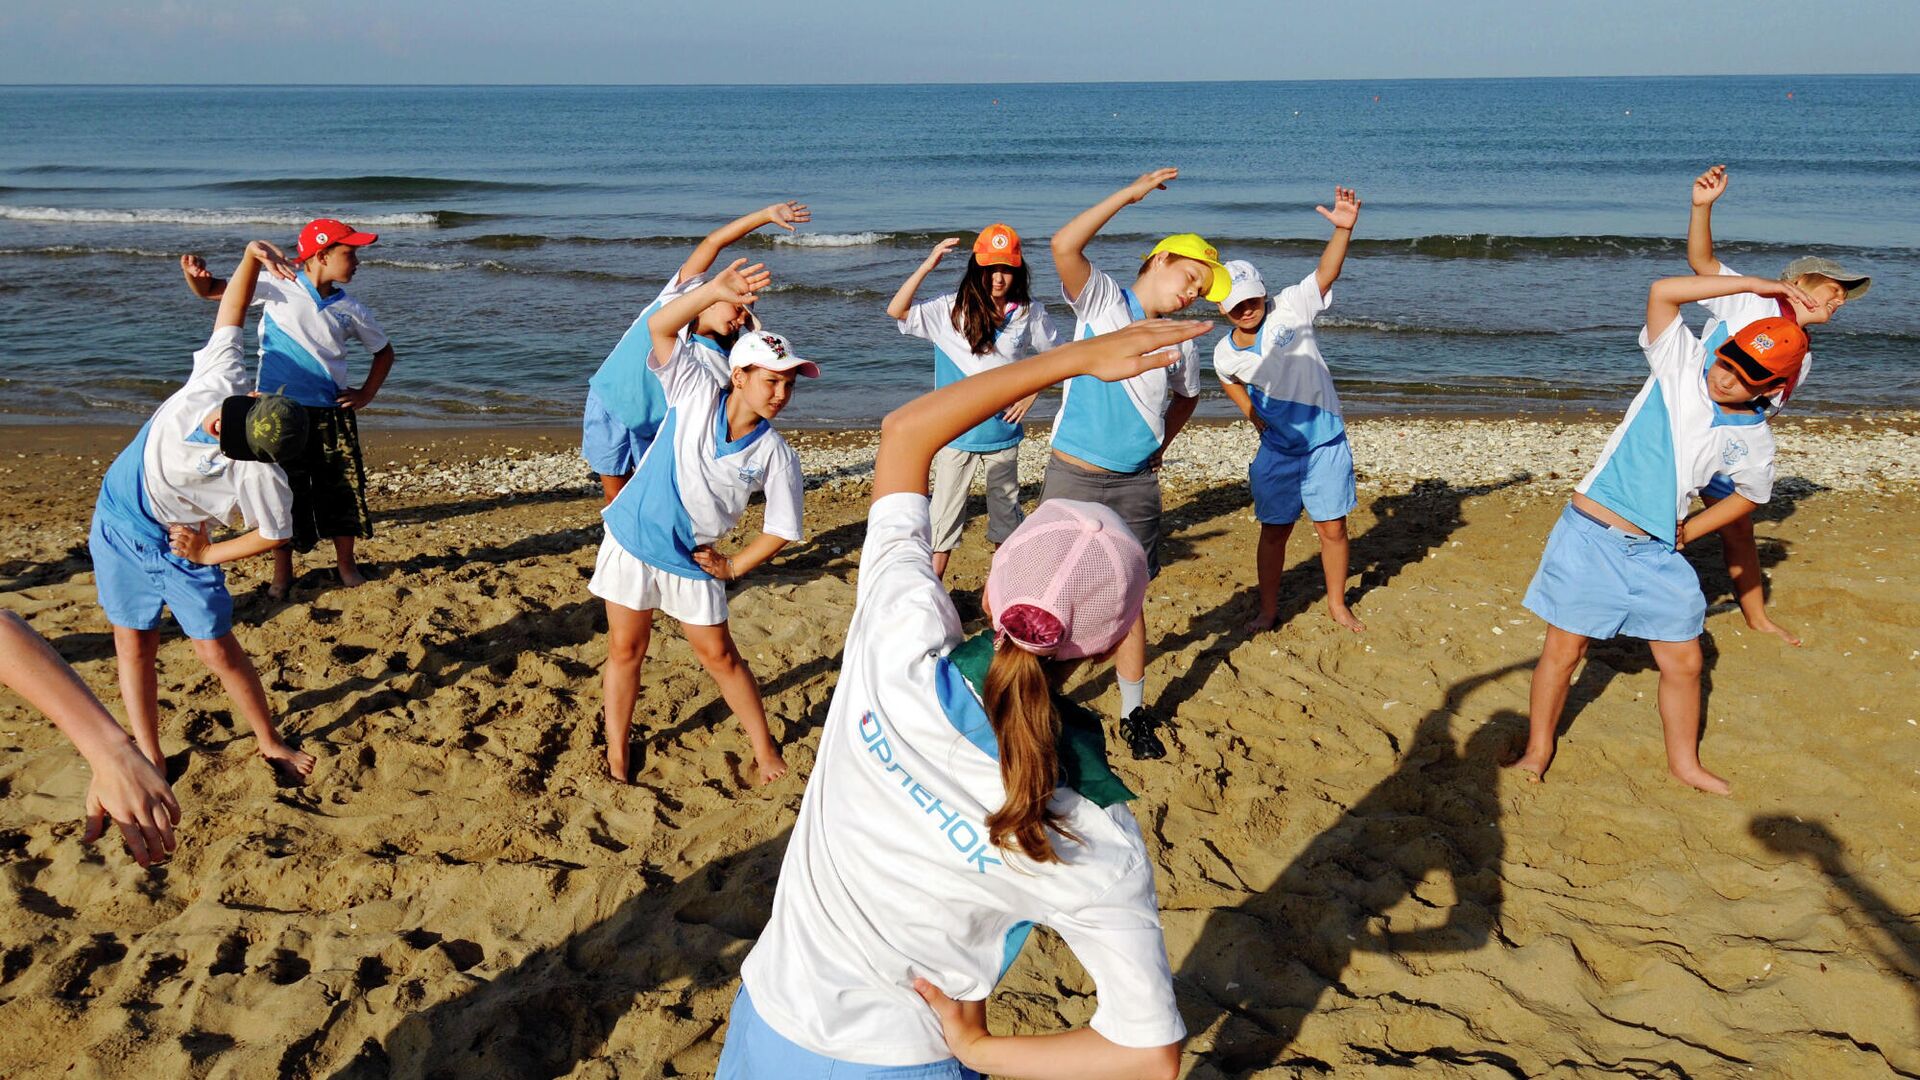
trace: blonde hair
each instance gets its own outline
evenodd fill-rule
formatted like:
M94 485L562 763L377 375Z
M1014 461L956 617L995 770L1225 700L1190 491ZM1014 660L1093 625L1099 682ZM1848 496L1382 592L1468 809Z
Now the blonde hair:
M983 687L982 701L999 744L1001 776L1007 801L986 819L990 840L996 847L1016 848L1036 862L1060 862L1047 830L1077 841L1048 805L1061 777L1057 746L1059 724L1045 668L1040 657L1008 642L995 650Z

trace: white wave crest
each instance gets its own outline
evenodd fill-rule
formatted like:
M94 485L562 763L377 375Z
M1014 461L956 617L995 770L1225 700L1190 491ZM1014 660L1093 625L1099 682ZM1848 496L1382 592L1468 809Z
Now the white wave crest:
M0 206L0 220L49 223L116 224L167 224L223 226L241 224L304 225L314 216L306 213L269 209L138 209L134 210L16 206ZM438 215L431 212L355 215L354 224L367 227L404 226L431 226L438 223Z
M459 270L467 268L470 264L462 262L447 262L400 259L370 259L364 264L370 267L439 272Z
M802 247L846 247L871 246L890 239L890 234L870 231L850 234L816 234L802 233L773 236L773 243Z
M0 248L0 256L76 257L94 255L112 255L143 258L176 258L178 254L135 248L125 248L111 247L99 248L74 245L51 245L42 247L26 248Z

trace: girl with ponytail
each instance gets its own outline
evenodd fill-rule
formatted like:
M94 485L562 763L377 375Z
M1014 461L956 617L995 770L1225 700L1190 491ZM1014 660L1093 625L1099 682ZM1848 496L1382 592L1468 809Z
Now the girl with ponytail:
M936 388L1055 347L1061 340L1043 305L1030 300L1028 274L1017 233L997 222L979 233L957 291L919 302L915 298L926 278L961 241L956 237L941 241L902 285L886 308L901 332L933 343ZM975 471L984 466L987 496L989 543L1000 546L1023 520L1019 500L1018 453L1023 434L1021 423L1036 395L1029 395L991 414L938 450L934 456L931 512L933 564L936 577L943 578L951 551L958 544L965 525L967 497Z
M992 629L968 639L934 569L927 478L934 454L960 432L1049 385L1084 374L1113 382L1167 366L1208 323L1148 321L953 382L894 411L883 426L855 609L816 762L786 852L768 926L745 961L717 1074L729 1080L753 1077L1174 1077L1185 1032L1176 1007L1145 842L1125 802L1133 796L1107 767L1099 719L1055 692L1080 661L1112 653L1138 617L1148 576L1145 551L1116 513L1098 504L1053 499L1012 532L995 556L985 591ZM1074 952L1094 982L1099 1006L1085 1028L1046 1034L994 1036L985 1027L985 1002L1036 922L1053 928Z

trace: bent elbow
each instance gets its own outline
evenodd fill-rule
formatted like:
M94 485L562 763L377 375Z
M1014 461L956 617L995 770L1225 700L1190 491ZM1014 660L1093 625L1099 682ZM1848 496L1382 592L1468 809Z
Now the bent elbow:
M1181 1065L1181 1043L1174 1043L1148 1051L1151 1056L1142 1075L1153 1080L1177 1080Z

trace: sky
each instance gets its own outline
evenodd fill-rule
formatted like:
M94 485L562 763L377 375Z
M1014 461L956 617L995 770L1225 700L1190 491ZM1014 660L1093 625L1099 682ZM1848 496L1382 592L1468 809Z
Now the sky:
M930 5L909 0L817 0L808 4L764 0L345 0L268 4L227 0L8 0L0 9L0 80L8 83L657 84L1137 81L1637 75L1904 73L1920 70L1920 4L1912 0L1828 0L1824 3L1714 0L1348 0L1343 4L1262 0L1053 2Z

